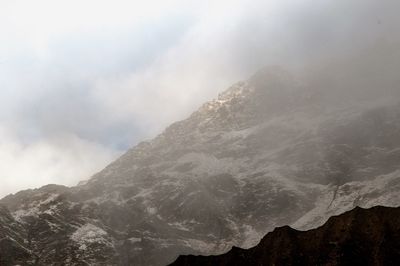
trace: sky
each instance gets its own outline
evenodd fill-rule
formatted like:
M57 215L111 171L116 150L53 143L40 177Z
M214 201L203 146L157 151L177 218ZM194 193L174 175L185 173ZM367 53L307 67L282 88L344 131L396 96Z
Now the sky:
M399 21L397 14L399 5L397 0L226 0L219 1L165 0L130 1L126 0L0 0L0 196L51 183L73 185L91 176L138 142L154 137L170 123L184 118L206 101L212 99L233 83L247 78L261 67L268 65L283 65L287 68L296 69L322 61L328 61L339 55L344 56L385 41L390 42L398 35Z

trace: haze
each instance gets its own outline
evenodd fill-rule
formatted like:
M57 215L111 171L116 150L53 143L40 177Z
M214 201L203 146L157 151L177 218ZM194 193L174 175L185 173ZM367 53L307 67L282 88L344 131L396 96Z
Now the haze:
M316 73L327 71L342 74L348 69L358 69L362 65L367 73L384 69L388 89L396 78L399 60L398 43L400 23L398 13L400 3L395 0L335 0L313 1L309 0L231 1L110 1L78 0L40 1L6 0L0 2L0 175L1 180L0 195L52 183L71 185L89 177L139 141L154 136L170 123L187 116L202 103L212 98L233 83L246 78L265 65L280 65L300 75L306 69L316 69ZM346 84L364 84L371 97L376 97L378 91L372 84L386 84L371 77L361 81L350 75ZM347 89L339 90L333 86L326 88L342 95ZM319 82L317 74L312 80Z

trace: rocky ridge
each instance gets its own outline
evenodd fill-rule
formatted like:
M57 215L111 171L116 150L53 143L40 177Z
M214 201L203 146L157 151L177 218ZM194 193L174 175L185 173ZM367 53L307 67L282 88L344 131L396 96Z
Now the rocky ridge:
M216 265L225 266L266 265L374 265L399 265L400 261L400 208L375 207L370 209L362 209L358 207L339 216L332 217L321 227L308 231L297 231L288 226L278 228L265 236L257 246L246 250L235 247L225 254L217 256L180 256L171 266L198 266Z

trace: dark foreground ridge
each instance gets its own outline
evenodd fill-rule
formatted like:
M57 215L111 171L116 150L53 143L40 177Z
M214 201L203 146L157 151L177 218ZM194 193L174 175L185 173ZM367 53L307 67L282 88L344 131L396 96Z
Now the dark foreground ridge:
M400 208L378 207L368 209L356 208L339 216L332 217L322 227L307 231L298 231L286 226L278 228L265 236L257 246L249 249L232 248L228 253L217 256L181 256L170 266L195 266L199 265L203 266L263 265L400 265Z

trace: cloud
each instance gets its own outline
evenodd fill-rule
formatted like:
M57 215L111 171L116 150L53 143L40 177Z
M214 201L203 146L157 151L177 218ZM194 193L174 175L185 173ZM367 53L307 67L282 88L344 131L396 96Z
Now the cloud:
M15 192L21 189L35 188L45 184L49 184L54 183L66 185L75 185L80 181L88 178L88 173L93 173L99 170L99 167L104 166L112 159L120 154L96 143L86 141L68 133L51 138L36 141L32 143L24 143L11 132L3 129L0 132L0 159L1 163L0 167L1 179L0 195L4 195L11 192Z
M149 1L107 0L62 1L40 0L5 0L0 3L0 124L2 141L0 152L6 163L0 170L0 180L6 184L0 194L49 182L71 184L94 173L126 149L144 138L152 137L173 121L184 118L204 102L213 97L236 81L245 79L261 67L267 65L281 65L299 73L306 68L319 69L335 61L374 46L379 50L383 41L396 44L398 40L397 30L400 23L397 13L400 3L395 0L355 0L347 1L277 0L185 1L181 0Z
M123 120L129 117L134 117L153 134L171 122L183 118L205 101L216 96L223 89L235 82L246 78L265 65L280 65L301 73L303 69L332 66L335 61L346 61L353 54L355 69L361 55L370 59L369 63L376 59L364 52L372 47L385 49L384 39L397 42L396 26L400 25L400 21L395 11L400 5L397 1L358 0L348 1L287 1L236 1L231 4L224 3L213 7L204 14L200 14L197 23L193 24L177 42L148 66L114 79L98 79L95 86L94 97L103 104L103 108L120 115ZM342 62L341 69L338 65L334 71L345 71L344 66L350 62ZM114 93L109 93L109 88L113 88Z

